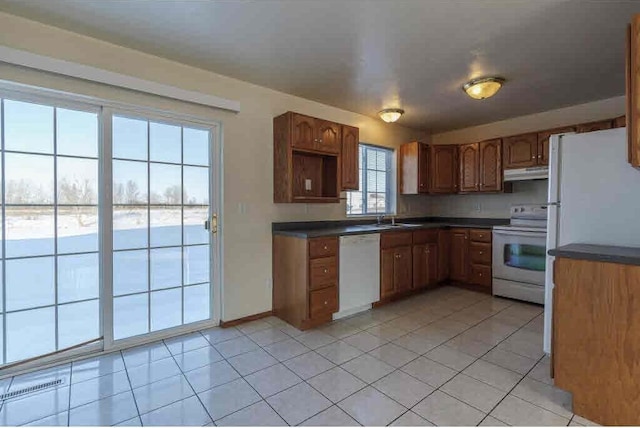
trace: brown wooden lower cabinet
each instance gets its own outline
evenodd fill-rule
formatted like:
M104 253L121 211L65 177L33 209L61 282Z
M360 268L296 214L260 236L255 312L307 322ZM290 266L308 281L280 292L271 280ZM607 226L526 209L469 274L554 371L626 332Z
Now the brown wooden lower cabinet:
M433 243L429 243L416 245L413 246L413 290L423 289L438 283L438 246L437 241Z
M412 241L411 232L390 232L388 233L383 233L381 237L381 292L381 300L387 300L412 289L412 250L411 243Z
M440 282L447 280L449 278L450 266L450 231L447 229L438 229L438 266L437 281Z
M450 279L454 281L464 282L468 282L468 249L469 229L451 229L450 234Z
M640 266L557 257L554 264L552 360L555 385L572 393L574 413L602 425L640 425L640 312L637 305L640 300Z
M492 234L490 229L473 229L455 228L450 231L451 236L450 265L450 276L451 280L458 282L471 284L483 287L487 291L491 291L492 287Z
M332 237L312 238L308 239L288 236L273 235L273 314L296 327L303 330L331 321L333 313L338 311L339 306L338 281L338 260L339 254L338 237Z

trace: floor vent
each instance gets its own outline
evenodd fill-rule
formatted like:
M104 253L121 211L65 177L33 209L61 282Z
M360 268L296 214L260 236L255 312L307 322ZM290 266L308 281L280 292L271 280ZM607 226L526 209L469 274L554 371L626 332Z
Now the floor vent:
M0 400L7 400L15 398L32 393L38 391L57 386L63 383L63 379L57 379L52 381L46 382L28 387L14 391L6 393L0 395Z

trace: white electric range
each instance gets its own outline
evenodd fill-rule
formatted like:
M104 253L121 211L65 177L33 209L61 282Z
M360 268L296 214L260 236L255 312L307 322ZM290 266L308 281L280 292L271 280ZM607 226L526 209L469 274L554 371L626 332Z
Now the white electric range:
M494 226L493 231L493 252L492 261L493 283L493 295L502 296L536 303L544 305L545 271L546 263L547 205L519 205L511 207L511 217L510 224L505 226Z

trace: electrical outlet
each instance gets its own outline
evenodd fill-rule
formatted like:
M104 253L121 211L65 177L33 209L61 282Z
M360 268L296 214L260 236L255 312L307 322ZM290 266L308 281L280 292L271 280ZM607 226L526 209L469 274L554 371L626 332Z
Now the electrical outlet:
M311 191L312 189L312 180L310 179L305 179L305 190L307 191Z
M475 211L479 213L480 211L481 213L481 205L480 203L476 203L474 206Z

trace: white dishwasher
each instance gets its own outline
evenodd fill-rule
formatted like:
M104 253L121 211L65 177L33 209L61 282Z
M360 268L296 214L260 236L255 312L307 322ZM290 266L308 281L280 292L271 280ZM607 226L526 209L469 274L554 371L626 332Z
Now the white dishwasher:
M380 233L372 234L340 236L339 270L339 311L333 315L334 320L370 309L373 302L377 302L380 298Z

